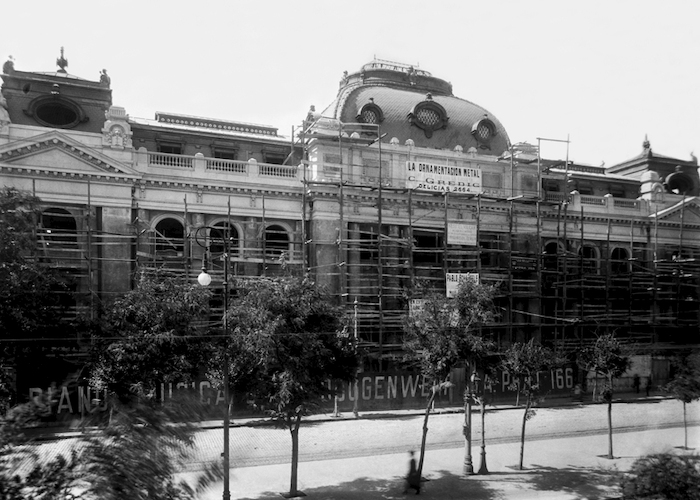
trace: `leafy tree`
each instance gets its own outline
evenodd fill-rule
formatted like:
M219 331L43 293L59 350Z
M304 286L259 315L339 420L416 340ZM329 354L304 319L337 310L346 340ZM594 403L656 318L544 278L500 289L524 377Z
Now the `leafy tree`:
M193 500L197 494L222 475L221 466L211 464L199 479L195 488L183 481L175 482L173 478L193 449L193 436L196 429L196 422L202 418L200 402L192 395L186 395L164 404L149 398L142 397L125 405L115 401L108 416L95 414L89 424L96 424L99 430L97 434L88 435L81 457L82 462L81 473L87 484L85 488L86 493L91 499L118 500L125 498L156 500Z
M700 464L697 456L685 456L666 453L645 456L636 460L627 474L623 475L621 481L622 492L625 498L656 500L660 499L671 500L700 500Z
M123 401L138 397L154 395L158 385L162 383L188 381L198 373L213 346L208 337L202 333L200 326L208 311L209 291L201 286L189 283L182 277L169 275L161 271L150 274L142 274L135 288L116 301L104 311L98 330L94 334L94 346L91 355L91 385L99 389L107 389Z
M427 436L430 409L438 393L442 390L451 386L450 377L451 370L466 360L469 373L468 380L480 359L484 359L493 347L492 343L478 334L478 326L494 319L493 298L495 294L494 287L477 283L471 280L461 280L455 298L447 298L444 293L433 291L424 291L422 306L409 314L404 325L405 334L404 346L419 367L424 378L432 384L426 407L418 468L418 474L422 474ZM468 403L465 409L465 426L469 425L471 409ZM471 392L468 388L464 398L466 403L471 396Z
M35 365L40 364L36 358L49 344L45 342L27 342L28 339L56 339L62 331L60 294L55 292L65 291L65 287L57 273L38 263L35 255L36 245L36 222L40 214L39 199L14 188L5 187L0 190L0 340L0 366L16 364L23 358L28 358L23 362ZM14 385L9 371L0 368L0 410L6 410L14 401Z
M357 363L352 339L344 323L342 310L328 302L328 297L307 278L282 277L271 279L262 278L239 283L238 294L227 313L230 330L229 351L231 382L239 385L239 392L245 390L248 400L257 408L266 412L281 426L290 430L292 442L292 464L289 497L299 496L297 481L299 434L302 416L318 408L322 398L330 396L328 381L352 381ZM221 366L221 360L214 359L215 367Z
M677 399L683 403L684 431L684 448L688 449L686 405L692 401L700 399L700 353L696 352L681 357L679 361L675 364L675 374L671 381L665 386L665 390L670 393Z
M189 423L202 419L203 414L199 405L193 401L177 401L167 404L157 401L156 389L160 383L188 381L200 371L213 347L212 341L202 333L200 326L208 311L209 291L180 277L157 273L141 275L136 287L106 309L94 334L94 347L91 353L90 373L91 385L99 390L108 390L108 412L94 414L88 422L99 430L95 438L90 438L83 454L85 474L91 486L88 491L100 498L194 499L194 492L185 484L176 484L171 480L181 458L190 450L195 427Z
M539 373L548 369L559 363L551 350L531 340L525 343L515 343L506 350L502 362L502 366L511 376L510 388L521 392L525 397L525 407L523 415L521 433L521 444L519 462L519 470L523 468L526 422L536 414L533 407L538 401L538 395L540 394Z
M597 375L602 375L605 381L603 389L603 398L607 403L608 429L608 458L613 458L613 439L612 416L613 387L614 381L625 373L630 365L630 359L623 351L622 345L613 334L605 334L598 337L593 345L585 348L581 352L579 358L580 365L587 371L592 371Z

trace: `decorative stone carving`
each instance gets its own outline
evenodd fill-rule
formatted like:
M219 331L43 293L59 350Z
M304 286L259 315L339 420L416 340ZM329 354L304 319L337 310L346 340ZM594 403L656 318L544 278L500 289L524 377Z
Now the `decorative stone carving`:
M133 148L132 137L132 133L128 118L124 108L115 106L111 106L105 113L106 120L102 129L103 137L103 145L115 149Z
M0 134L7 134L9 129L9 125L11 122L9 115L6 99L0 93Z

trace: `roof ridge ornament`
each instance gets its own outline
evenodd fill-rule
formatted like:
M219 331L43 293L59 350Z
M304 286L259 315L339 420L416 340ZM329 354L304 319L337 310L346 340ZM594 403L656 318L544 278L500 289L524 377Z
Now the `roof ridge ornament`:
M56 59L56 64L61 68L57 71L61 73L66 73L68 72L64 69L68 66L68 61L64 56L64 47L60 47L60 57Z

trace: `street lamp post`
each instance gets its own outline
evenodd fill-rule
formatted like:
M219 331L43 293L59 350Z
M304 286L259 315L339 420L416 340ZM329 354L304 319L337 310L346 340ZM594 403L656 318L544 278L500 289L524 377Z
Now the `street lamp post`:
M472 419L471 415L472 405L471 374L469 373L471 370L471 364L467 362L466 377L466 385L464 393L465 411L463 431L465 438L465 447L464 470L464 475L471 475L474 473L471 448L472 443L471 434Z
M474 385L475 394L478 394L480 406L481 424L481 439L480 462L480 466L477 474L481 475L485 475L489 474L486 462L485 439L485 392L484 387L482 384L482 380L476 372L472 374L473 379L472 381Z
M224 433L223 454L222 452L224 473L223 480L223 489L222 500L230 500L230 465L229 446L230 424L230 418L229 373L228 334L228 319L227 315L229 302L228 276L229 272L229 227L227 223L224 233L224 276L222 281L224 300L223 326L224 342L223 376L224 406L223 429ZM198 282L201 286L207 286L211 283L212 277L207 273L206 266L206 254L210 251L208 242L205 247L205 255L202 260L202 271L197 278ZM201 227L197 231L204 229L212 229L208 227ZM198 238L194 239L199 243Z

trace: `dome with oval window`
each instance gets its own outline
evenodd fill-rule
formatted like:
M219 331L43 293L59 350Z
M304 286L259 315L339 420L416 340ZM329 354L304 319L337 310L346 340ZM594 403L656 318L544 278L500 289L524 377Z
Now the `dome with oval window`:
M402 144L409 140L417 147L455 150L458 144L465 152L473 148L480 153L497 156L508 150L510 144L507 132L498 119L484 108L454 95L451 84L444 80L433 76L427 71L408 65L375 59L356 72L346 75L343 79L336 98L320 115L346 123L362 123L376 125L374 133L397 138Z

